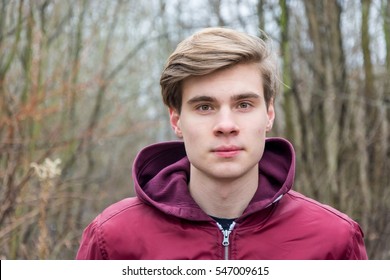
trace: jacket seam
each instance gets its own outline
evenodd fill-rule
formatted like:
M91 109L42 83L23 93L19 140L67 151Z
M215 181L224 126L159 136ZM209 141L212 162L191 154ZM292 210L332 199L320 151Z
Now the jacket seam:
M354 246L354 240L357 240L358 238L357 232L354 225L356 223L349 217L344 217L342 212L341 214L337 212L339 210L334 210L330 209L325 205L319 202L318 202L306 197L302 197L291 192L287 193L296 199L300 199L317 206L325 210L335 216L336 216L346 222L348 226L348 230L350 238L347 244L346 257L346 259L350 259Z
M311 199L307 197L302 197L291 192L288 192L287 194L297 199L299 199L307 202L311 204L319 207L324 210L325 210L333 215L338 217L347 222L351 229L352 227L353 229L353 221L352 219L348 217L344 217L345 214L339 213L338 214L338 210L328 208L332 206L329 206L325 205L319 202L314 201Z
M105 240L103 236L102 228L98 222L97 220L96 222L97 238L99 250L101 255L103 259L108 260L108 254L105 248Z
M97 238L99 250L101 254L103 259L108 260L109 258L108 253L105 247L106 247L106 241L104 237L104 233L103 228L104 224L110 220L114 217L131 208L140 205L144 204L143 203L137 199L138 201L132 204L120 209L117 211L111 214L103 219L102 213L95 222L97 233Z
M144 205L145 204L140 201L139 201L137 197L137 202L120 209L112 213L103 219L103 217L102 215L100 216L102 220L101 222L100 220L99 227L100 227L104 224L110 220L114 217L122 213L123 212L127 211L129 209L140 205Z

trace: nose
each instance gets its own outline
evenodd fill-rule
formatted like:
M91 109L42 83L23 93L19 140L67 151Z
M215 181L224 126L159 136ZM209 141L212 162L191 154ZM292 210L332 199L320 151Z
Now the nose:
M239 131L239 128L237 123L234 118L233 112L229 110L221 110L216 116L216 120L214 128L214 135L219 136L225 136L238 135Z

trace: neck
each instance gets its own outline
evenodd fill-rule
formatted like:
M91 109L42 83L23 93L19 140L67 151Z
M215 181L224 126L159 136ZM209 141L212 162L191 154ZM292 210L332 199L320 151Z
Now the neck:
M242 177L238 178L226 178L222 180L219 178L214 178L206 176L198 170L191 166L191 173L189 186L190 194L204 212L209 215L215 217L232 219L241 216L247 207L254 195L258 187L258 170L257 166Z

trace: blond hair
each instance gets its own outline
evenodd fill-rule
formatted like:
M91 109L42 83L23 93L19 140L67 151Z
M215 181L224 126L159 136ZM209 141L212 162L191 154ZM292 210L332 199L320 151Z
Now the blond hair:
M245 33L226 28L219 27L215 28L206 28L198 32L181 42L168 59L160 79L161 91L164 103L169 107L181 112L182 99L181 84L183 80L191 76L201 76L241 63L257 63L261 72L264 89L264 96L266 101L267 107L277 94L279 81L278 76L277 64L270 47L266 42L258 37L252 36Z

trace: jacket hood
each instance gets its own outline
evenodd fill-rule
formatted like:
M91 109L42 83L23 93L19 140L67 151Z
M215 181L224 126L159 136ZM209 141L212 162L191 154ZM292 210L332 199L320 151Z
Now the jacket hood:
M200 208L190 195L188 188L188 184L190 173L190 164L186 154L184 143L180 141L173 141L155 144L148 146L141 150L135 159L132 172L133 176L135 191L139 199L147 204L152 206L169 215L189 220L207 221L211 218L204 212ZM292 188L295 170L295 154L292 146L287 140L280 138L267 138L263 156L259 163L259 186L254 196L242 216L246 216L265 208L277 201Z

